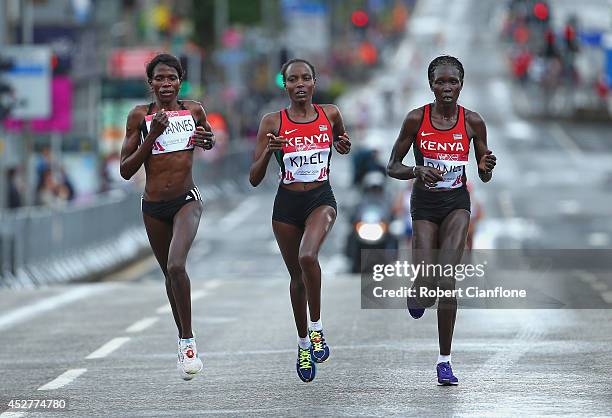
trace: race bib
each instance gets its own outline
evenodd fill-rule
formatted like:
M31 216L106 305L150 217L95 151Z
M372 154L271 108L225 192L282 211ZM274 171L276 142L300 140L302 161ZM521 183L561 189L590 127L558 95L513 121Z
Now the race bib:
M465 161L435 159L424 157L424 166L438 169L443 171L443 181L438 181L433 188L457 188L463 186L462 178L464 174L464 167L469 162Z
M152 154L159 154L185 150L194 148L191 138L195 131L195 123L189 110L181 110L177 111L168 111L164 112L168 115L169 124L164 133L157 138L153 146ZM147 128L150 132L151 123L155 115L147 115L145 118Z

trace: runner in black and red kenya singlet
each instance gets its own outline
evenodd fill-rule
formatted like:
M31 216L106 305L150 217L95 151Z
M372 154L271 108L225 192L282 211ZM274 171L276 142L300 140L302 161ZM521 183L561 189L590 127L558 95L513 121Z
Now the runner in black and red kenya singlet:
M462 64L455 57L441 56L431 62L428 69L428 76L430 87L435 97L435 102L414 110L407 115L393 149L388 166L388 174L392 177L403 180L415 179L411 200L411 212L413 223L413 263L420 263L456 266L461 261L470 219L470 200L466 185L465 166L468 162L469 142L473 139L480 180L490 182L497 159L488 148L485 122L479 115L456 104L463 85L464 72ZM442 385L457 385L459 380L453 375L451 364L451 345L457 309L457 299L452 297L438 299L438 323L440 352L437 363L437 382ZM419 292L420 288L450 290L455 288L455 278L435 278L418 276L412 287L416 297L408 297L407 304L411 315L415 318L422 317L426 308L434 305L436 298L420 297ZM402 161L413 145L416 166L405 166Z
M311 102L315 85L315 71L313 66L305 60L298 59L287 62L281 70L291 105L283 110L265 115L260 124L254 161L250 173L250 182L255 187L263 180L270 159L274 154L280 166L280 183L275 200L272 221L274 233L291 278L290 293L298 336L298 357L296 363L296 371L301 380L307 382L315 378L316 364L326 361L330 352L323 334L320 312L321 272L318 260L319 251L336 218L336 203L329 181L332 146L341 154L350 152L350 143L338 108L334 105L316 105ZM307 309L311 317L308 325Z
M177 97L184 72L178 59L172 55L159 54L147 66L146 73L155 101L147 105L136 106L128 116L126 135L121 152L120 170L122 177L128 180L144 165L146 174L146 183L142 201L143 219L151 247L165 277L166 290L179 335L177 368L181 377L186 380L192 379L203 367L198 355L191 325L190 281L185 269L186 259L196 233L202 211L202 197L192 178L193 151L195 146L209 151L214 145L214 137L201 104L193 101L178 101Z

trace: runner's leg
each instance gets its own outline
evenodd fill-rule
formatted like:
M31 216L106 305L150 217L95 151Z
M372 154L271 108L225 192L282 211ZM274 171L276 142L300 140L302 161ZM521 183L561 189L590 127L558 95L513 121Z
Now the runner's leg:
M150 245L163 273L165 280L166 293L169 301L177 328L179 335L181 332L181 323L172 289L171 281L170 281L167 268L170 243L172 239L172 225L152 217L144 213L142 214Z
M298 334L302 338L306 338L307 334L307 301L304 284L302 278L302 271L298 259L299 248L303 233L302 229L294 225L276 221L272 221L273 231L284 261L289 272L290 276L290 295L295 322Z
M438 247L438 241L439 227L436 223L425 220L415 220L413 224L412 251L413 265L422 265L426 267L436 262L435 252ZM426 274L421 274L416 277L412 287L417 293L416 301L419 306L426 308L433 306L436 301L436 297L421 297L418 290L422 287L429 289L436 289L436 278Z
M176 214L174 218L173 231L173 237L170 244L169 251L167 268L171 283L173 294L177 303L178 312L181 325L181 339L193 337L191 325L191 314L190 281L186 271L186 262L187 256L197 232L203 207L202 202L198 201L193 201L183 206Z
M440 226L439 236L440 238L440 253L438 261L441 265L456 265L460 263L463 255L470 218L470 213L464 209L458 209L451 212L444 220ZM438 328L440 351L440 355L450 355L451 351L452 339L457 311L457 300L454 298L440 298L438 302ZM439 283L440 289L449 290L455 289L455 278L449 279L442 278Z
M318 259L320 248L333 225L336 217L336 210L330 206L325 205L317 208L309 215L306 221L304 233L299 251L299 264L302 270L304 282L307 290L308 305L311 321L316 323L320 318L321 282L321 271Z

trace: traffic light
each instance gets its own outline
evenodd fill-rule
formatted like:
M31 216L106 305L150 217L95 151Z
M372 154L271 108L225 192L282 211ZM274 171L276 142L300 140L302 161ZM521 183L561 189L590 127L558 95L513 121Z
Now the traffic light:
M548 22L550 16L549 15L549 9L548 5L544 2L540 1L541 2L536 2L533 7L533 13L535 17L539 20L543 22Z
M285 85L284 87L283 77L281 72L278 72L276 75L275 79L275 83L279 88L284 89Z
M351 21L353 25L359 28L363 28L364 27L368 24L369 20L369 18L368 13L363 10L359 9L352 12L351 17Z

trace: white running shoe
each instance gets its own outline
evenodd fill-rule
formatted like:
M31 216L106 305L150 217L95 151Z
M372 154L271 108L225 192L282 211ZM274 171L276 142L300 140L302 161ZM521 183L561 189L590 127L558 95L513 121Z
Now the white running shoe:
M179 340L178 345L178 353L177 368L181 378L188 381L194 378L196 374L202 370L203 364L198 354L196 346L195 338L190 338L192 339Z

